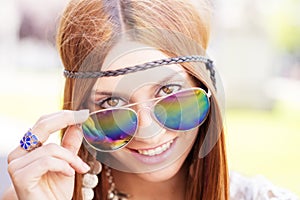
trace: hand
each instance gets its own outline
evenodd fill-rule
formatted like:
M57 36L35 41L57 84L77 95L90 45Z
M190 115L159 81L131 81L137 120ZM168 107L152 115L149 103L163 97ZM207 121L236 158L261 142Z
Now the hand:
M88 117L88 110L74 111L69 111L66 110L41 117L36 123L30 131L37 136L42 143L46 141L50 134L63 128L68 127L62 140L61 146L54 144L43 145L29 152L24 150L20 146L10 153L8 157L8 170L17 195L20 200L24 200L28 199L35 200L59 199L57 200L71 199L73 194L75 175L75 171L79 173L85 173L89 170L89 166L80 159L77 154L82 142L82 129L75 125L85 121Z

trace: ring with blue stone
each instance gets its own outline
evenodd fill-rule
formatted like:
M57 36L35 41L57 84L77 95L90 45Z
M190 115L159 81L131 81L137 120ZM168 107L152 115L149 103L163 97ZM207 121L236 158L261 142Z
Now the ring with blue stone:
M27 151L31 151L38 147L39 147L43 144L38 140L38 137L31 132L31 129L29 129L24 135L22 139L20 140L20 144L21 148L22 148Z

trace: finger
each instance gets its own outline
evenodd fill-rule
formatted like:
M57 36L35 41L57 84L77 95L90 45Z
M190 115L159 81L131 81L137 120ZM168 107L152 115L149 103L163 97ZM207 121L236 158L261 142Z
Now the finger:
M48 172L58 172L66 176L70 177L74 176L75 172L73 168L65 161L60 159L49 156L36 160L33 162L22 168L20 168L16 171L14 171L11 175L12 180L15 186L16 185L27 184L28 186L34 181L38 181L44 175Z
M79 126L75 125L71 125L73 126L69 126L67 130L66 130L62 140L62 146L70 151L75 154L77 154L79 150L82 143L83 136L82 134L82 130Z
M19 198L26 199L39 199L35 198L41 195L50 197L48 194L52 196L49 192L57 191L58 188L55 186L59 186L62 182L65 186L63 190L67 192L70 190L69 188L74 180L75 171L70 166L67 162L56 158L50 157L45 157L42 159L34 161L36 162L31 163L25 167L18 170L11 176L12 182L17 193ZM54 190L52 191L46 191L50 189L49 188ZM42 193L47 192L44 194L40 194ZM40 191L45 189L45 191Z
M50 134L54 132L64 128L70 125L78 124L83 122L88 118L89 112L88 110L72 111L67 110L63 110L63 111L58 112L51 115L47 115L47 117L41 117L31 130L31 132L37 136L40 142L45 142L48 138ZM12 160L22 156L27 153L26 151L19 146L8 155L8 162L9 164Z
M41 147L19 158L15 159L11 162L8 165L8 170L11 175L14 171L18 171L18 169L22 168L37 160L41 159L45 157L52 157L63 160L70 164L78 173L84 173L88 171L90 169L88 165L81 160L81 158L70 151L56 144L48 144L46 145Z
M32 128L32 133L33 133L38 136L39 139L42 143L46 141L51 133L52 133L67 127L68 126L82 123L88 119L89 114L89 110L84 110L76 111L64 110L49 116L48 117L38 121Z

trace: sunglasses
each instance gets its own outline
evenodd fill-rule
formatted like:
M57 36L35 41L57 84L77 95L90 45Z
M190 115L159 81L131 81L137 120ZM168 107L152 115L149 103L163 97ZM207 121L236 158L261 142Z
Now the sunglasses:
M138 128L138 116L136 111L130 107L140 104L140 102L116 108L110 108L92 112L87 120L82 125L84 138L89 145L99 151L109 152L114 151L126 146L132 139L136 133ZM210 106L210 102L209 100L211 93L206 91L201 88L187 88L162 97L151 99L148 101L154 101L154 104L150 107L152 118L165 128L174 131L187 131L195 128L199 126L204 122L208 115Z

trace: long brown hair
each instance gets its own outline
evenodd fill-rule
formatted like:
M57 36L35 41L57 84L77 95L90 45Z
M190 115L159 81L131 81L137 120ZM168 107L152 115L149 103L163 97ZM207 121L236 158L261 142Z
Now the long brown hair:
M156 48L171 56L198 54L203 54L208 45L210 27L209 24L208 5L203 2L201 13L193 6L184 0L72 0L68 5L63 13L58 31L57 44L63 64L66 70L75 71L99 71L107 54L116 42L120 33L133 30L129 36L134 40ZM225 148L224 132L220 107L215 96L216 91L209 77L195 65L189 63L183 65L186 70L213 92L210 115L200 128L196 141L186 161L189 168L189 173L186 188L186 199L190 200L203 199L209 200L228 199L228 173ZM96 79L76 79L66 78L63 109L78 110L86 100ZM208 134L209 126L219 134L217 142L209 153L204 158L199 158L199 152L205 137L209 137L213 141L214 134ZM102 173L100 177L100 182L95 190L95 199L105 199L108 186ZM82 185L82 176L77 173L76 178L73 200L82 199L81 189ZM90 157L88 152L82 146L79 153L83 160L87 161ZM86 59L97 48L97 57L89 60L88 65L82 66Z

